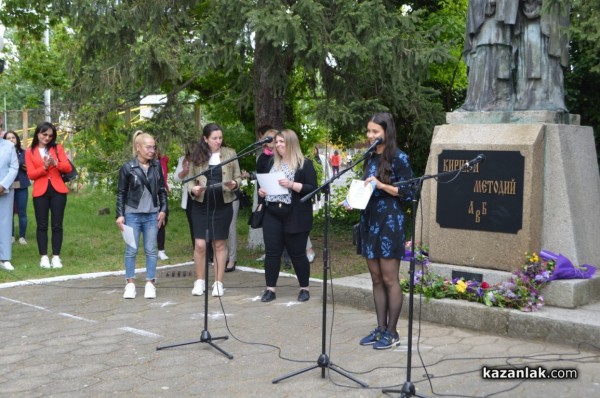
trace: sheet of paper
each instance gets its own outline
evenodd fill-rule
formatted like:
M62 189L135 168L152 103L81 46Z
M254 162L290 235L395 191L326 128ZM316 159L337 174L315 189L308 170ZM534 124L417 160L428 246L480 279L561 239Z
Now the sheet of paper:
M352 208L357 209L365 209L373 192L373 188L371 184L365 184L365 182L361 180L353 180L348 191L347 195L347 199L348 203Z
M123 228L122 235L125 242L125 243L135 249L137 248L137 244L134 237L133 228L129 226L123 224Z
M266 191L268 195L280 195L289 193L288 189L283 187L279 185L278 181L285 178L284 172L275 172L273 173L260 173L256 175L261 188L262 188Z

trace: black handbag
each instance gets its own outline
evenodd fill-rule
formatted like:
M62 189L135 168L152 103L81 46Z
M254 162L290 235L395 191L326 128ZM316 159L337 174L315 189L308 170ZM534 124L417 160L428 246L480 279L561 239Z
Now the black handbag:
M78 176L78 172L75 166L71 160L71 159L67 158L67 159L71 166L71 171L67 173L61 173L62 180L66 183L67 183L74 180L79 177ZM55 149L56 150L57 160L58 158L58 151L59 150Z
M251 228L256 229L261 228L264 216L265 210L265 206L262 202L257 206L256 210L251 213L248 223L249 224Z
M234 192L236 196L239 201L239 209L243 209L247 207L251 207L252 203L250 199L247 194L243 191L239 189L238 189L234 191Z
M61 177L65 183L75 180L78 176L78 172L75 166L72 161L69 158L68 160L72 168L72 170L68 173L61 173Z

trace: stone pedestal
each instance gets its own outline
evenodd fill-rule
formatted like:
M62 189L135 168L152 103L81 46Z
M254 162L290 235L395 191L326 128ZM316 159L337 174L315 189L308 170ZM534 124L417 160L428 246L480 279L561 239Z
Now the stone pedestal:
M507 271L513 271L524 263L524 252L544 249L567 256L575 264L600 264L600 180L592 128L578 125L578 115L557 114L553 112L455 112L447 116L448 124L435 128L426 172L430 176L442 170L438 162L443 151L472 151L491 154L521 154L523 159L521 172L522 188L509 194L522 195L521 214L502 214L503 217L520 217L520 229L508 233L491 228L487 230L440 226L438 212L448 198L438 196L440 183L430 179L424 181L419 211L424 215L422 225L420 212L417 216L417 236L430 246L430 257L433 262ZM505 192L494 188L491 200L482 199L481 183L476 176L471 200L465 201L464 213L462 207L456 217L472 217L473 206L483 218L506 212L500 203ZM483 162L479 168L500 168L512 166L505 164L496 155L495 162ZM490 181L488 187L494 187L499 181Z

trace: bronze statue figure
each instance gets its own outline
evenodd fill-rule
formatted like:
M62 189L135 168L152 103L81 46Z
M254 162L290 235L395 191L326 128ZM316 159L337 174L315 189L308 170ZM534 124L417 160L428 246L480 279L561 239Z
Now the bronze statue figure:
M543 7L542 0L470 0L468 7L464 53L464 58L468 68L468 88L465 102L459 111L492 111L537 110L565 111L562 67L568 66L568 39L566 29L569 25L569 17L570 9L569 0L553 3L547 7Z

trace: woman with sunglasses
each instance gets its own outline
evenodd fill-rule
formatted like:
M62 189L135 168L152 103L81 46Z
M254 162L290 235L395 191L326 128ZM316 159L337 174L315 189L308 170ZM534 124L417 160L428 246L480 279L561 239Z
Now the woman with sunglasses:
M140 235L143 236L146 270L146 281L144 293L144 298L151 299L156 298L157 241L158 231L165 223L168 209L166 184L161 166L155 155L156 149L154 137L138 129L133 135L133 152L134 158L128 161L120 168L118 182L116 209L117 215L116 223L120 230L124 231L124 225L132 227L136 248L126 244L125 259L126 284L123 299L132 299L136 298L136 286L134 282L137 256Z
M33 181L33 202L37 228L36 235L39 253L41 257L40 268L62 268L60 254L63 238L63 219L69 190L62 179L61 174L70 172L72 167L62 145L56 143L57 134L55 126L47 121L38 125L35 130L31 146L26 152L25 159L28 178ZM48 255L48 220L49 214L51 218L53 260L50 262Z

